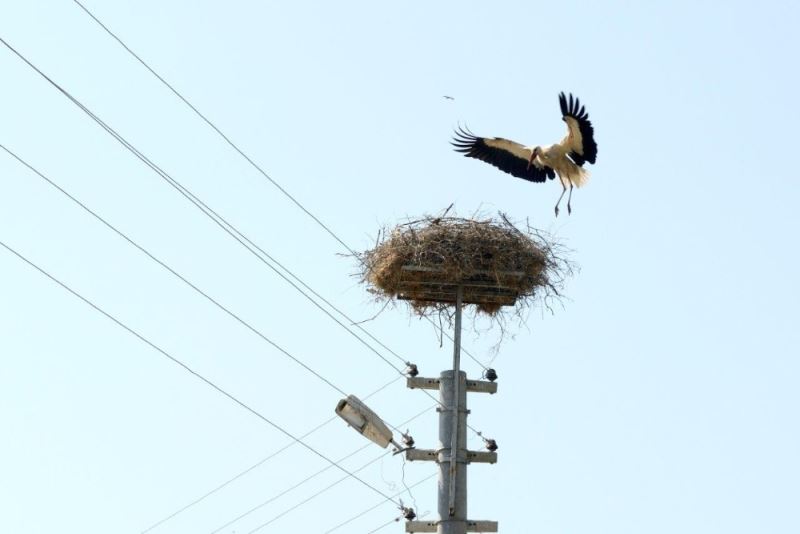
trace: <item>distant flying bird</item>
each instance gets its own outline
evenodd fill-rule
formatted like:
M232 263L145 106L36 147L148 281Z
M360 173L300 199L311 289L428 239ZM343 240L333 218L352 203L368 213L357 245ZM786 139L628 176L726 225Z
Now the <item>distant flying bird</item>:
M590 173L582 167L587 162L594 164L596 160L597 146L594 137L594 131L587 112L577 99L570 94L568 100L563 92L558 95L563 119L568 128L567 136L559 143L546 146L525 146L516 142L499 137L487 138L476 136L467 129L458 128L452 142L456 151L470 157L484 161L511 175L533 182L545 182L547 178L552 179L558 174L563 190L555 207L555 215L558 216L560 203L569 185L568 212L571 213L571 196L573 187L580 187L586 183Z
M454 97L446 95L444 95L443 98L450 100L454 100Z

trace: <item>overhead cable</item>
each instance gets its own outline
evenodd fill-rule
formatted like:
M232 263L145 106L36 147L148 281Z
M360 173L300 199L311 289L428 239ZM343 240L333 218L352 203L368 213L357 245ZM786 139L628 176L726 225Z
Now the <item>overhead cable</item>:
M70 293L126 331L180 367L261 420L299 444L315 455L321 458L385 499L394 502L394 498L386 494L329 458L270 419L209 379L205 377L171 354L146 338L141 334L124 323L55 277L1 240L0 245L15 256Z
M147 70L187 106L260 174L274 186L286 197L349 252L353 257L360 258L357 252L352 248L327 225L323 222L273 178L235 143L215 124L170 83L153 69L148 63L135 52L119 37L106 26L97 16L78 0L73 0L80 8ZM485 370L489 369L466 349L462 347L462 351L476 363ZM442 331L444 335L452 341L452 337L449 333ZM436 326L432 319L426 316L427 321Z
M316 477L329 470L331 465L317 471L289 488L280 492L274 496L242 513L233 519L220 526L208 534L216 534L227 527L260 509L304 484ZM308 498L273 517L266 523L262 524L259 528L266 526L324 493L347 479L346 477L340 479ZM336 461L340 463L369 447L373 446L373 443L368 443ZM385 457L390 453L386 452L377 457L352 472L357 473L369 466ZM429 412L436 405L432 405L412 417L401 423L402 426Z
M193 194L154 163L67 91L49 77L0 36L0 42L10 50L66 97L83 111L121 144L156 173L183 196L189 200L208 217L243 246L257 258L284 279L312 303L342 327L378 357L402 376L404 371L394 366L389 360L346 325L339 320L279 271L258 253L261 249ZM436 400L430 392L423 390L424 394L430 398ZM472 426L467 425L471 431L478 433ZM255 250L248 244L255 246Z

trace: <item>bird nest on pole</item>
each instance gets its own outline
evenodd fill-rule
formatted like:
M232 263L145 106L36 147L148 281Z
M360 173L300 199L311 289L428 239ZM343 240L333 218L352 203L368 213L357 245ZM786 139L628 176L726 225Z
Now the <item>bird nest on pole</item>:
M436 315L450 319L459 285L463 288L463 303L475 305L476 316L482 314L494 319L502 318L503 312L517 313L538 301L549 309L551 300L559 298L565 279L572 274L573 265L565 256L567 251L551 238L528 226L523 231L513 224L501 212L497 218L484 218L480 220L470 218L429 216L399 225L391 230L382 232L374 249L361 253L362 280L379 300L406 300L417 314L425 316Z

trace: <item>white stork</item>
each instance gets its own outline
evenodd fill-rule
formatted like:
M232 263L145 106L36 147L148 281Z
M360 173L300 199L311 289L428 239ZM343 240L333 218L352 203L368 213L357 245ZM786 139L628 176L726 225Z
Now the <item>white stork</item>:
M587 162L594 164L596 160L597 148L594 138L594 131L587 112L577 99L571 93L568 99L563 92L558 95L563 119L568 128L567 136L559 143L547 146L530 147L502 138L487 138L476 136L467 129L458 128L452 143L456 151L488 163L511 175L533 182L544 182L558 174L563 190L555 207L555 215L558 216L560 203L569 184L568 212L571 213L571 196L573 187L580 187L588 180L589 172L582 167Z

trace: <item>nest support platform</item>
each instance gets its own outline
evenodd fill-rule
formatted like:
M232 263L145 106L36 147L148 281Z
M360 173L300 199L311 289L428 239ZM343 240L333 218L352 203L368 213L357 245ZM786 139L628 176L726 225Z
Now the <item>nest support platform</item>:
M456 303L458 287L463 287L463 303L487 306L514 306L520 294L516 288L520 287L520 282L529 275L520 271L505 271L499 272L477 271L467 277L455 280L440 268L407 264L402 266L400 279L397 285L397 299L424 303Z

